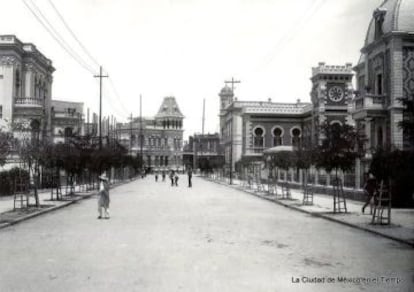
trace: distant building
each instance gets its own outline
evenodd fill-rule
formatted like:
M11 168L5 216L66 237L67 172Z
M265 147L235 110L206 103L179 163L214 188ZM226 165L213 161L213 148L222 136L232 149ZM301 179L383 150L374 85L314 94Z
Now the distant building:
M52 139L54 143L66 142L67 139L74 135L79 136L83 136L84 134L83 107L83 103L79 102L72 102L64 101L52 100L52 106L51 110L52 118Z
M14 125L13 130L15 138L31 137L33 135L39 138L49 136L51 129L51 97L54 67L52 65L52 61L47 58L31 43L23 43L13 35L0 35L0 119Z
M311 93L312 103L303 102L299 100L295 103L281 103L270 101L239 101L234 98L232 90L226 86L220 91L220 125L222 142L224 146L225 160L228 166L231 162L234 170L235 163L243 157L249 157L253 159L261 160L264 149L282 145L297 146L304 143L310 144L319 142L321 138L317 129L325 121L329 123L352 124L352 96L353 92L352 83L352 64L347 64L343 66L331 66L324 63L319 63L318 67L312 68L312 89Z
M194 169L208 169L221 168L224 164L224 151L223 146L220 141L219 133L215 133L213 134L196 134L189 137L188 143L184 146L183 153L183 163L187 168L190 167Z
M111 133L134 155L140 156L142 150L142 158L145 166L154 169L181 169L183 165L182 158L183 134L183 124L184 116L181 112L176 101L175 97L165 97L160 107L158 112L155 116L150 118L146 117L141 119L136 117L129 123L117 123L115 133Z

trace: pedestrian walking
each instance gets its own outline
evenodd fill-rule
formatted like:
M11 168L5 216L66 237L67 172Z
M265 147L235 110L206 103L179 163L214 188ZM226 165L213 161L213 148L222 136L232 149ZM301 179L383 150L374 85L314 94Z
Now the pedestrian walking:
M170 173L171 186L174 186L174 183L175 173L172 169Z
M192 187L192 171L191 167L190 167L187 172L188 178L188 187Z
M162 172L162 181L164 182L166 177L166 173L164 169Z
M158 179L158 172L155 172L155 180L157 183Z
M174 180L175 186L178 186L178 182L179 178L178 173L179 172L175 173Z
M364 175L365 179L365 183L363 188L366 196L366 200L365 203L362 208L362 212L364 215L365 208L369 205L370 205L371 209L370 213L372 213L372 206L374 202L373 202L377 190L377 186L376 179L372 173L369 173Z
M102 174L99 178L100 183L98 195L99 196L98 201L98 215L99 213L98 219L108 219L110 218L109 213L109 205L110 201L109 192L109 184L108 179L106 176L106 174ZM104 218L102 215L102 208L104 212Z

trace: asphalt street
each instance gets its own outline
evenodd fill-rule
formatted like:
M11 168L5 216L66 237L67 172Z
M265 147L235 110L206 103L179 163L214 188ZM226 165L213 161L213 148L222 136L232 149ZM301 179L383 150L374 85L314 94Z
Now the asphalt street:
M381 237L289 209L236 190L197 178L193 178L194 185L192 189L186 186L186 177L182 176L177 187L171 187L169 182L155 182L152 176L138 180L111 190L111 220L97 220L97 197L82 201L63 209L40 216L10 227L0 230L0 291L352 291L414 291L414 249Z

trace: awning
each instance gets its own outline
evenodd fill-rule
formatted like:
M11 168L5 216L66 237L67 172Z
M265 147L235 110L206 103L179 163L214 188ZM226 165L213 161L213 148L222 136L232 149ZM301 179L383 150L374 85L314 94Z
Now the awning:
M293 146L289 146L284 145L280 146L276 146L271 148L266 149L263 151L265 154L269 154L283 152L293 152L294 149Z

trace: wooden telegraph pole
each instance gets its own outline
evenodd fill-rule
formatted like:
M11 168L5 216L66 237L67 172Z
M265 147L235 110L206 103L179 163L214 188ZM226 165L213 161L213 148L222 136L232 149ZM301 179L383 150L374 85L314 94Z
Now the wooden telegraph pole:
M100 71L99 75L94 75L95 78L99 78L100 83L99 100L99 149L102 149L102 78L106 78L110 76L106 75L103 75L102 70L102 66L100 66Z
M233 117L232 110L234 109L230 109L231 116L230 123L231 123L230 126L230 169L229 184L232 184L233 180L233 173L232 175L233 169L233 165L232 167L233 161ZM231 83L232 92L233 94L233 99L234 97L234 84L240 83L242 82L238 80L234 80L233 76L230 81L225 81L225 84Z

